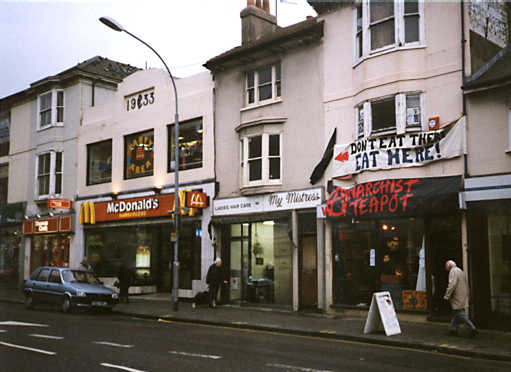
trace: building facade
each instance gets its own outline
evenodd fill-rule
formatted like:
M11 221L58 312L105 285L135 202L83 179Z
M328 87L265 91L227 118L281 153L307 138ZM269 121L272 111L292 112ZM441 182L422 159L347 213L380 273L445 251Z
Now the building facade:
M80 264L72 258L75 247L72 201L76 192L76 150L78 133L82 119L83 110L105 100L114 94L118 82L136 70L134 67L100 57L94 57L56 75L47 77L31 84L30 88L1 99L2 112L8 117L9 125L8 186L7 199L8 205L16 206L16 224L11 235L16 236L15 245L18 251L17 274L19 283L28 278L31 272L39 266L52 264L68 266Z
M309 177L323 152L323 133L321 94L322 77L320 43L323 36L323 23L313 19L284 28L277 26L276 19L269 11L269 3L248 1L241 13L242 45L209 60L205 65L213 73L215 85L215 108L216 176L219 187L213 206L213 222L216 238L215 243L216 255L222 257L230 283L222 292L223 301L295 308L318 307L318 276L322 269L318 265L317 257L322 251L317 228L315 208L324 199L323 187L310 184Z
M112 285L117 278L120 267L124 265L133 271L134 278L130 293L168 292L172 286L173 243L170 238L175 229L170 211L174 211L174 115L175 99L168 73L159 69L149 69L135 73L124 80L115 95L103 105L86 110L78 141L77 182L79 212L74 220L77 225L76 238L82 248L75 253L77 262L87 256L95 271L106 284ZM215 189L213 119L213 84L209 72L176 80L179 108L179 161L180 205L190 208L181 216L179 247L179 297L190 297L205 289L205 275L214 258L210 226L211 210L208 203L214 198Z

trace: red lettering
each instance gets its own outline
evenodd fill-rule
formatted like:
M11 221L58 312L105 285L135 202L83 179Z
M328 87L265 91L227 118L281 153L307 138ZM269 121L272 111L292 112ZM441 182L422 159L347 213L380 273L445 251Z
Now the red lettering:
M379 187L380 185L380 181L376 181L373 186L373 192L375 195L379 193L380 191Z
M365 191L365 195L367 198L371 196L372 196L372 184L371 182L367 182L366 184Z
M419 180L417 179L410 179L405 182L405 184L407 187L407 193L410 193L411 187L415 184L419 182Z
M393 213L397 210L399 202L398 201L397 194L393 194L391 198L390 197L389 206L389 211Z
M348 206L353 207L354 216L358 216L358 204L360 200L361 199L357 199L352 202L348 204L350 205Z
M382 195L384 193L389 193L389 191L390 181L388 180L386 181L382 181L381 186L381 191Z
M341 200L342 200L342 192L343 192L342 188L338 188L332 192L326 204L327 204L327 210L328 216L332 217L336 217L341 216L341 212L335 212L334 209L335 203Z
M370 201L369 206L369 212L372 213L377 213L378 211L378 205L379 203L377 197L373 196Z
M389 200L389 199L388 195L382 195L380 203L380 212L383 212L384 207L388 204Z
M415 195L411 194L408 193L400 198L400 199L402 203L402 211L405 212L406 212L407 204L407 200Z
M403 191L403 187L402 184L403 180L402 179L398 179L400 180L397 180L396 185L395 183L396 188L395 192L397 193L401 193Z
M365 199L361 199L359 204L360 214L361 215L363 215L367 213L368 212L367 207L367 198L363 198Z
M361 184L357 186L356 197L358 199L364 196L364 185Z

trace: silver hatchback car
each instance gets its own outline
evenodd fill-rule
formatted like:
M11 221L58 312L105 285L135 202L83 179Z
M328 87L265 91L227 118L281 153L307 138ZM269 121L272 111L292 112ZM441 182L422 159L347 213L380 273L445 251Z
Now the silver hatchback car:
M87 309L96 308L111 310L119 301L119 297L116 292L102 285L100 281L95 277L93 273L82 269L75 269L43 266L36 269L25 283L24 287L25 303L26 308L31 309L38 303L59 304L63 312L68 312L76 308L83 308Z

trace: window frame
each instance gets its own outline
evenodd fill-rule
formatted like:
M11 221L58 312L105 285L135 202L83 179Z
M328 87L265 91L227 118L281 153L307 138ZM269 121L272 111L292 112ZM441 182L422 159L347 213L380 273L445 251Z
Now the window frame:
M123 180L128 180L154 176L155 172L154 165L154 155L155 149L154 138L155 132L154 128L149 128L138 132L127 134L123 136L123 151L124 159L123 164L124 162L123 169ZM147 133L152 132L152 150L151 150L153 154L152 159L152 163L151 172L144 172L143 174L131 176L128 176L128 162L127 158L128 156L127 152L128 146L128 139L135 138L138 136L143 136L149 134Z
M63 89L53 89L40 94L39 94L37 98L37 113L38 111L37 128L39 130L44 130L56 126L63 126L65 118L65 94ZM41 103L42 97L50 94L50 107L43 109ZM42 111L46 112L50 112L50 121L43 124L41 118ZM62 101L59 105L59 97L62 97Z
M240 138L241 179L241 187L251 187L275 185L281 185L283 176L282 173L282 140L283 133L280 131L269 131L255 134L245 135ZM248 155L249 151L249 139L255 137L261 136L261 156L257 159L261 159L261 179L250 181L249 176L250 168ZM270 159L279 157L279 165L280 179L270 179ZM279 155L270 155L270 136L279 135Z
M86 186L91 186L100 184L111 183L112 181L112 167L110 167L110 177L108 180L97 182L91 182L91 171L90 167L91 155L91 147L98 146L110 142L110 156L112 161L111 166L113 162L113 142L112 138L104 140L87 144L86 147L87 155L86 182Z
M427 131L426 114L425 93L421 91L410 91L376 98L362 102L354 107L354 140L358 140L365 137L375 137L392 134L403 134L408 132ZM372 107L375 102L379 102L391 99L393 97L395 101L395 126L391 127L382 128L375 130L373 128L373 111ZM411 96L419 96L419 118L420 122L417 124L409 125L407 121L407 97ZM364 111L363 123L360 127L359 116L359 112L362 107ZM362 128L363 133L360 132Z
M406 0L394 0L394 13L393 17L389 17L372 22L370 20L370 0L358 0L353 7L353 56L355 65L367 58L394 50L422 47L425 47L424 14L424 0L417 0L418 10L416 13L405 13L405 4ZM380 48L371 49L371 26L376 26L391 19L389 18L394 18L394 43L379 47ZM418 17L418 40L414 41L406 42L406 17ZM357 27L359 9L362 13L361 20L362 29L359 31ZM361 35L362 45L360 54L357 41L359 34Z
M245 72L244 81L244 107L252 107L280 101L282 93L281 89L282 85L282 66L280 61L273 63L264 65ZM271 68L271 82L267 82L262 85L259 84L259 71L267 68ZM263 100L259 99L260 93L260 87L271 85L271 97ZM249 75L253 75L253 85L249 87ZM250 91L253 91L253 102L250 102ZM281 77L277 78L277 70L280 76Z
M196 122L195 126L200 122L201 130L202 132L200 133L201 137L201 160L200 165L196 166L192 166L184 168L179 167L179 171L184 171L198 169L203 169L205 160L204 153L204 117L200 116L195 118L184 121L179 121L180 132L179 147L186 142L181 141L182 134L181 129L184 125L193 124ZM167 125L167 173L174 173L174 169L172 169L172 163L174 155L174 148L173 150L174 142L174 127L175 123L170 123L172 124Z
M54 196L59 196L63 195L63 190L64 186L63 182L64 176L64 155L63 151L50 150L50 151L43 152L36 154L35 181L36 179L35 188L35 192L36 198L41 199L45 199L50 198ZM49 167L49 173L40 174L40 160L42 156L47 156L48 154L50 158ZM41 177L48 177L48 193L42 194L40 192L40 183L39 181ZM57 157L60 156L60 170L57 170ZM57 185L58 176L60 176L60 185ZM57 186L61 189L57 193Z

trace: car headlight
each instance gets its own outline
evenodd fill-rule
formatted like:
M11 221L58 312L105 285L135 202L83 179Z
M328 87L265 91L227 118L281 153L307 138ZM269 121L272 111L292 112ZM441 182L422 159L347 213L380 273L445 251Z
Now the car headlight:
M118 299L119 297L117 293L113 293L112 295L112 299Z
M78 297L85 297L86 295L87 294L83 291L77 291L76 294Z

